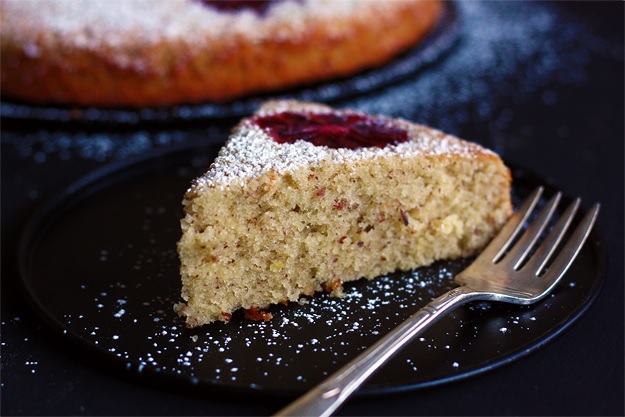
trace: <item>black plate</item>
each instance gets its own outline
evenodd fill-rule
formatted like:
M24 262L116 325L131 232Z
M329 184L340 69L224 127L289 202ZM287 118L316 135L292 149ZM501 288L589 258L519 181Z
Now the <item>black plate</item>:
M303 306L296 303L272 307L273 321L253 323L236 314L230 325L216 324L187 330L171 308L179 298L180 285L176 244L180 234L181 199L192 178L203 172L215 157L219 145L188 146L105 167L66 189L34 216L26 229L20 247L20 264L25 291L35 307L54 327L92 351L95 360L107 357L133 374L139 373L201 386L253 392L294 395L312 387L432 299L453 287L452 277L470 263L471 259L443 262L408 273L396 273L370 281L362 280L345 286L346 298L340 300L321 294ZM533 306L482 303L461 307L437 323L390 362L365 385L359 394L374 394L430 386L477 374L513 361L544 345L578 318L589 307L600 287L603 267L601 245L594 233L553 295ZM543 181L518 169L513 169L515 204Z
M417 46L402 54L385 66L361 72L352 77L335 79L325 82L304 87L271 94L260 94L233 101L217 103L205 103L167 107L134 109L89 107L85 108L47 105L40 106L13 100L3 100L0 104L0 115L9 120L35 120L43 122L83 122L87 124L102 123L109 125L133 125L139 123L154 123L206 120L246 116L250 114L264 101L271 98L286 98L327 103L360 95L406 79L444 56L455 44L459 37L460 25L455 4L450 0L446 5L443 17L433 31Z

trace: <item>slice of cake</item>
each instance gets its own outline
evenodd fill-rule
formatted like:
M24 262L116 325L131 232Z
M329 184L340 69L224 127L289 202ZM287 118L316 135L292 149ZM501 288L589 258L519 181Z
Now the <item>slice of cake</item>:
M243 308L253 318L267 319L271 316L262 310L271 304L298 300L301 296L324 290L340 292L342 283L364 277L369 279L397 270L407 270L430 264L436 260L469 256L482 249L506 221L512 210L510 198L511 175L499 157L487 149L427 127L402 120L345 110L334 110L324 105L291 101L272 101L266 103L251 117L241 121L207 172L194 181L184 198L185 217L181 220L182 236L178 244L181 267L183 301L175 306L178 313L186 318L187 325L193 327L216 321L228 322L235 310Z

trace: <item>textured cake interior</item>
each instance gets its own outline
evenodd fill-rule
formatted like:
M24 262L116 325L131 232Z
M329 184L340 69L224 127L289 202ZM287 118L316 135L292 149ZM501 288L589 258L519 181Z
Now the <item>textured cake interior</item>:
M262 308L281 301L294 301L328 287L335 288L342 282L374 277L399 269L406 270L429 264L436 260L468 256L481 249L501 227L511 212L509 196L510 174L497 155L487 152L401 156L392 153L361 160L323 160L313 166L302 166L286 172L271 170L242 182L233 180L225 187L191 187L184 199L186 215L182 222L183 234L178 247L182 264L183 302L177 305L178 313L187 317L188 326L197 326L217 320L228 321L231 312L239 308Z

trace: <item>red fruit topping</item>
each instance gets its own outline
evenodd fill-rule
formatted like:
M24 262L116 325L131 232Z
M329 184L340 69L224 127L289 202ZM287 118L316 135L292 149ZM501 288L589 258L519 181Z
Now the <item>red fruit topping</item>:
M307 141L317 146L325 146L336 149L342 148L351 149L370 147L383 148L390 144L397 144L408 140L408 135L405 130L388 124L381 120L359 114L331 113L304 113L285 112L267 116L258 116L253 119L258 126L267 131L277 143L293 143L298 140Z
M255 11L260 14L264 13L272 3L281 0L197 0L202 3L222 11L231 12L235 12L244 9L250 9Z

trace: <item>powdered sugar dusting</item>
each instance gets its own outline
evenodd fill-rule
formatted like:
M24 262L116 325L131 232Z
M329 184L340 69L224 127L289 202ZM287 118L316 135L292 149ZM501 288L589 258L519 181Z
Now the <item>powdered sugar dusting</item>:
M408 133L410 140L397 144L392 144L382 148L374 147L365 147L352 150L343 148L335 149L324 146L316 146L304 140L300 140L289 144L279 144L272 139L269 134L254 124L251 119L246 119L240 123L212 165L210 170L195 182L194 186L199 188L216 186L223 187L232 182L241 182L250 177L257 177L267 172L285 173L306 166L316 167L322 163L332 161L338 163L352 162L385 157L410 157L426 155L441 155L445 154L468 157L477 153L491 153L487 149L424 126L413 124L405 120L395 120L381 116L373 116L386 123L405 129ZM287 111L324 113L328 112L349 113L349 110L334 110L322 105L288 101L274 101L267 104L258 111L259 116Z
M623 51L623 45L612 44L590 33L580 22L566 17L553 2L465 1L456 1L458 14L463 23L460 36L461 40L449 55L411 80L377 94L353 101L349 105L361 111L380 113L396 117L406 117L453 133L471 121L480 122L489 127L489 135L497 139L513 118L514 109L509 102L520 103L537 93L544 92L547 106L555 104L553 86L582 83L586 80L586 70L592 51L608 55L610 50ZM493 146L498 153L503 153L499 146ZM501 149L508 145L502 142Z
M82 286L87 304L91 293L96 293L92 300L92 308L98 312L75 315L65 315L66 325L82 335L85 340L124 362L127 369L136 373L153 372L184 376L193 384L203 383L242 386L258 389L278 386L284 389L304 389L332 372L372 344L396 325L443 292L454 287L453 276L471 260L440 262L433 266L414 271L394 274L347 284L344 298L334 298L325 293L306 299L306 303L292 303L287 306L272 306L272 321L249 321L237 313L230 324L215 323L201 328L188 329L176 319L170 307L174 300L169 297L156 297L139 302L138 293L115 283L102 288ZM407 349L393 365L397 372L416 378L442 366L453 372L462 372L465 364L471 364L471 351L473 343L491 354L498 353L508 342L505 338L516 331L530 333L537 321L529 306L523 306L507 315L500 315L492 324L486 324L478 317L490 313L476 305L465 311L449 315L437 329L426 333ZM485 337L489 340L500 337L500 342L484 348L479 341ZM439 356L445 350L445 364L426 358ZM120 299L127 308L125 314L119 316ZM97 322L92 322L92 313L101 317Z
M181 45L188 51L194 51L193 46L203 48L223 42L233 42L242 37L254 43L269 38L275 40L286 39L293 40L303 36L308 27L314 27L317 21L349 16L358 19L370 18L385 11L373 1L349 0L282 1L271 5L263 16L247 8L236 12L224 12L194 0L157 0L107 1L73 0L37 1L27 0L2 3L2 31L8 34L19 44L28 56L34 57L40 55L39 47L42 37L61 47L88 50L107 54L110 59L121 67L132 66L139 70L150 65L149 50L154 45L166 43L179 50ZM352 29L349 25L329 25L329 36L347 36Z

